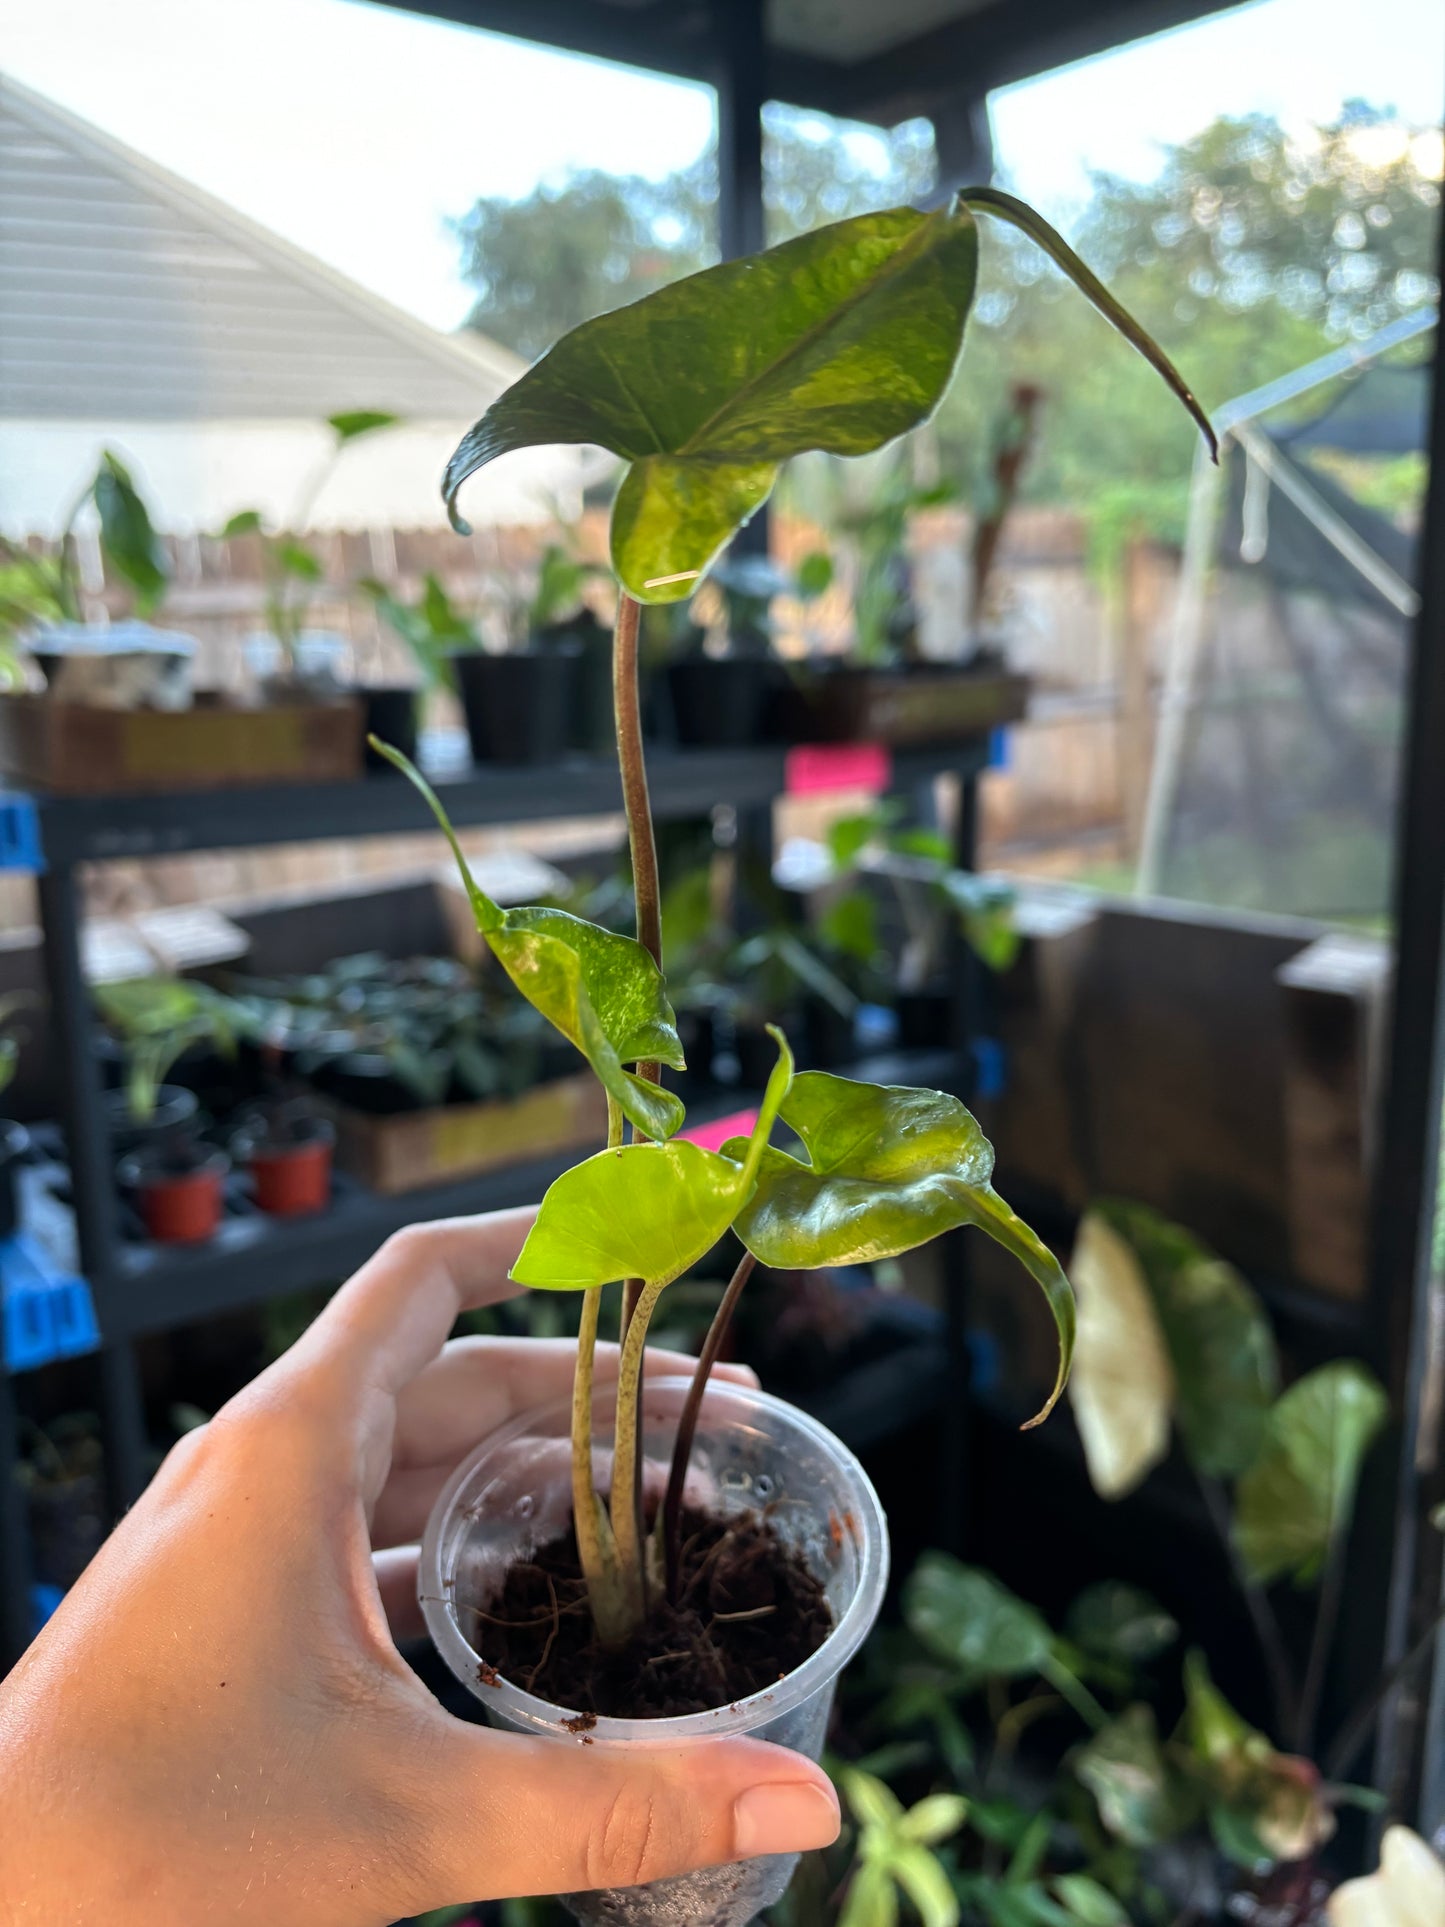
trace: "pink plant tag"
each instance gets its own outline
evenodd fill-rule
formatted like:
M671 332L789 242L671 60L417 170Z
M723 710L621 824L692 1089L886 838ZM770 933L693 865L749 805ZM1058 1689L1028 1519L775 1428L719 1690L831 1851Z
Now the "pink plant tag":
M750 1135L759 1114L756 1107L737 1111L722 1118L679 1132L679 1137L709 1151L720 1151L725 1143L733 1137Z
M889 789L892 772L891 753L885 745L874 743L798 745L788 750L785 765L785 788L787 794L795 796L831 794L850 790L881 794Z

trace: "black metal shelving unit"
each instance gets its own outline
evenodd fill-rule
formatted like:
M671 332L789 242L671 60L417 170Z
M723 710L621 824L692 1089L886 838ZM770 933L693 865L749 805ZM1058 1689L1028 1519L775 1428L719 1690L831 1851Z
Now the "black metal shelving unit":
M82 968L81 865L203 851L434 831L433 819L410 785L386 772L347 784L272 787L191 795L34 798L44 869L39 879L56 1066L80 1266L92 1293L100 1332L99 1385L110 1506L116 1516L139 1495L145 1476L144 1412L134 1346L143 1337L346 1276L395 1230L414 1222L531 1201L573 1158L561 1153L398 1197L381 1197L343 1179L329 1211L310 1219L229 1218L207 1246L192 1249L133 1244L122 1236L98 1063L91 1048L92 1010ZM477 768L435 782L458 829L621 813L620 785L615 765L581 758L545 768ZM788 787L786 749L655 751L648 756L653 812L660 822L706 817L721 803L736 811L740 834L756 841L770 836L772 806ZM18 1447L14 1388L0 1368L0 1670L24 1648L30 1618L25 1520L11 1466ZM928 813L935 777L950 773L960 784L959 856L973 861L976 781L989 760L989 739L984 736L934 751L895 754L890 789ZM962 1032L942 1051L867 1061L857 1071L883 1081L922 1081L963 1088ZM737 1106L735 1095L717 1099L717 1115Z

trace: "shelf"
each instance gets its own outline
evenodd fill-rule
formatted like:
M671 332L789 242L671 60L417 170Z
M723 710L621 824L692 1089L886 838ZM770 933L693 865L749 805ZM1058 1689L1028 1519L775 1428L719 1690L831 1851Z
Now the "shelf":
M167 856L196 851L431 831L435 825L424 801L400 775L382 772L352 783L273 786L156 795L36 798L43 852L49 865ZM578 757L545 766L484 766L436 779L436 787L455 826L462 828L622 812L619 773L613 760ZM730 750L651 749L647 758L653 814L663 820L707 815L720 801L737 807L764 806L786 792L786 748ZM901 790L945 771L976 775L988 762L988 738L981 737L925 751L903 751L893 754L893 784Z
M189 1323L258 1304L289 1292L341 1280L369 1258L388 1236L409 1224L503 1209L532 1202L584 1153L572 1149L397 1197L382 1197L340 1177L332 1207L312 1218L281 1220L258 1214L229 1218L207 1245L190 1248L143 1244L121 1246L114 1279L100 1287L100 1318L108 1342ZM960 1059L950 1050L881 1053L849 1066L845 1074L869 1082L921 1084L947 1090L959 1082ZM690 1109L689 1124L699 1126L757 1102L758 1093L720 1089Z

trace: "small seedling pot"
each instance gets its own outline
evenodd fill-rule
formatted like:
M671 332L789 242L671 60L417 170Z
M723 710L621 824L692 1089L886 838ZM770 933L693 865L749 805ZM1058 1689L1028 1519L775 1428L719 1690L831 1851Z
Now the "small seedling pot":
M567 751L573 722L578 652L576 645L501 655L464 651L451 658L465 714L473 758L480 763L533 764L554 762Z
M330 1202L335 1129L327 1118L304 1115L287 1119L284 1130L244 1132L233 1149L243 1157L251 1176L255 1201L261 1211L276 1217L304 1216L324 1210Z
M408 686L375 686L359 690L364 709L365 766L368 773L383 773L389 776L399 776L392 764L371 747L368 739L372 736L398 750L411 761L416 761L418 736L418 691Z
M12 1121L0 1120L0 1238L10 1237L18 1227L20 1215L19 1173L29 1148L29 1135L22 1126Z
M121 1162L120 1181L134 1191L137 1205L148 1235L159 1244L200 1244L212 1237L221 1222L224 1208L224 1183L231 1164L225 1153L202 1143L172 1143L142 1148Z
M576 1747L581 1736L597 1748L690 1747L740 1735L768 1740L819 1759L838 1677L874 1625L888 1576L887 1521L858 1460L829 1432L781 1399L732 1385L711 1385L704 1402L687 1489L687 1502L724 1516L767 1511L780 1539L800 1553L823 1585L835 1622L826 1640L805 1662L766 1690L713 1710L662 1719L599 1718L579 1736L577 1710L551 1704L494 1673L486 1663L484 1624L468 1608L488 1610L511 1567L565 1531L571 1513L569 1403L539 1409L498 1430L461 1465L443 1491L428 1524L421 1552L419 1594L429 1630L443 1658L497 1726ZM680 1921L739 1927L782 1897L799 1856L778 1854L633 1887L565 1895L563 1902L584 1927L657 1927ZM662 1488L688 1380L676 1377L647 1383L641 1400L645 1491ZM614 1405L609 1393L595 1400L594 1457L599 1485L607 1484Z

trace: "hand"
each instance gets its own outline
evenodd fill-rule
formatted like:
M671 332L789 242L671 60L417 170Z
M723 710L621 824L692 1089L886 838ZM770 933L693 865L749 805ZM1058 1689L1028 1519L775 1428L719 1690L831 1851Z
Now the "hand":
M567 1395L571 1345L484 1339L444 1342L458 1312L508 1296L505 1273L533 1216L530 1210L417 1227L397 1235L335 1298L295 1347L175 1450L0 1691L0 1924L186 1927L214 1919L279 1927L365 1927L454 1902L638 1883L739 1857L825 1845L838 1831L837 1802L823 1773L798 1755L747 1739L615 1753L493 1731L450 1718L401 1659L392 1636L417 1629L414 1547L439 1489L465 1452L515 1413ZM599 1380L615 1374L615 1354L598 1354Z

